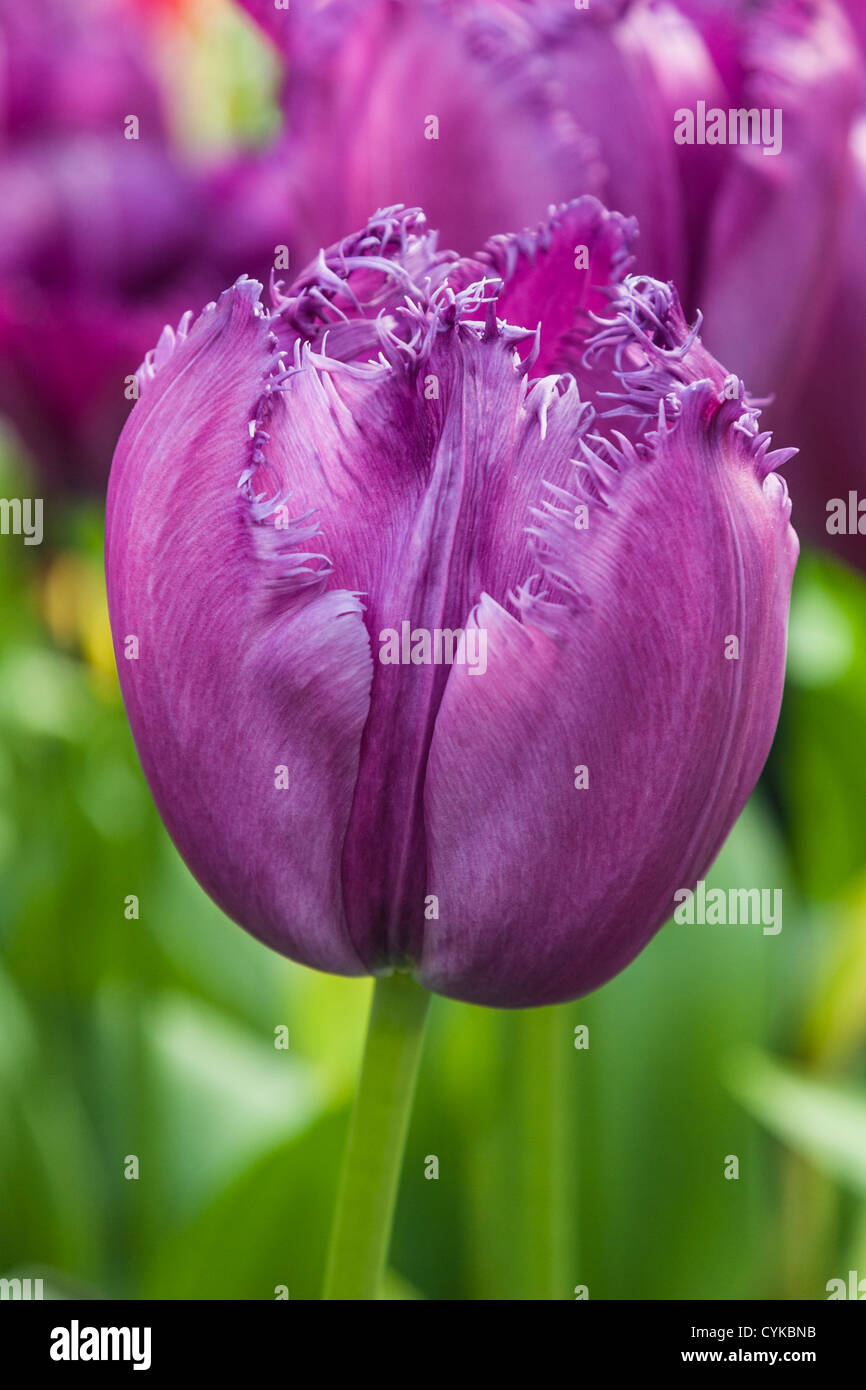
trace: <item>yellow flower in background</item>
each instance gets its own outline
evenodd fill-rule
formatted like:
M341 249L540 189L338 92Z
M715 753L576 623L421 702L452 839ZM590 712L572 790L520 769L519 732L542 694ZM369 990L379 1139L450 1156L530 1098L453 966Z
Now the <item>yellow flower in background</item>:
M87 665L98 692L113 699L118 697L118 689L102 570L97 561L78 552L66 550L52 558L42 580L39 596L39 611L54 641L62 648L78 652Z

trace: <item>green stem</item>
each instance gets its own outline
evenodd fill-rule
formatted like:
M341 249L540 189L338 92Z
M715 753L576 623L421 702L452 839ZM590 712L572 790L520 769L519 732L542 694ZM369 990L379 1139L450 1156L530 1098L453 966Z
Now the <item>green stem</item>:
M429 994L408 975L395 974L376 979L360 1077L351 1121L333 1227L324 1294L329 1300L373 1300L380 1297L429 999Z
M566 1076L569 1054L569 1026L560 1007L548 1007L519 1012L517 1016L517 1092L520 1132L520 1201L519 1218L522 1228L521 1253L523 1298L534 1300L559 1300L569 1297L569 1265L572 1258L573 1212L570 1196L569 1133Z

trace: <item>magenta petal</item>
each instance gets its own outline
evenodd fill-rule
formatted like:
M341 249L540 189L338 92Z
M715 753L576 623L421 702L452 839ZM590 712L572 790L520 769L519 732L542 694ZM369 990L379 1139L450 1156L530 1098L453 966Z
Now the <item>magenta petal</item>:
M339 858L351 803L370 688L370 649L357 598L341 590L325 591L320 575L285 545L297 539L296 529L283 535L238 482L258 445L249 428L259 413L275 353L254 281L228 291L188 330L165 335L146 372L144 392L124 432L113 465L108 502L107 563L109 602L122 688L136 744L157 805L182 855L208 892L255 936L302 962L349 975L364 969L348 935L341 897ZM130 637L137 640L137 657L130 658Z
M736 145L726 150L730 165L713 211L698 302L706 318L708 343L714 354L748 380L753 390L762 393L794 388L810 357L833 289L848 181L848 144L861 86L859 59L848 24L834 3L824 0L804 5L798 0L781 0L749 18L744 53L746 72L738 106L782 111L782 148L779 154L766 156L758 145Z
M854 127L851 144L854 190L846 214L837 286L801 390L783 396L775 413L784 423L785 434L798 440L802 451L789 470L802 528L814 542L824 544L829 551L866 570L866 562L866 522L856 511L857 503L866 496L866 401L863 388L863 365L866 360L866 260L862 243L866 220L866 115ZM854 517L850 516L850 493L854 493Z
M726 85L727 53L683 13L683 5L635 6L632 12L632 28L651 68L658 99L672 127L675 112L685 109L694 111L699 100L709 108L736 105L729 95L740 78L732 73ZM702 144L676 145L676 171L683 224L683 239L679 267L674 276L681 298L693 313L700 306L695 297L705 249L706 230L713 203L724 176L725 164L717 147ZM664 279L659 265L654 262L653 247L641 236L639 263L648 273ZM729 7L725 23L735 30L733 15Z
M465 285L488 276L503 282L496 303L496 315L511 324L538 330L537 340L524 349L523 356L532 358L532 373L537 377L553 372L576 371L594 325L590 316L603 313L609 304L608 289L619 282L630 265L638 229L635 221L607 211L597 199L587 196L560 207L534 232L493 237L478 256L461 262L449 275L449 283Z

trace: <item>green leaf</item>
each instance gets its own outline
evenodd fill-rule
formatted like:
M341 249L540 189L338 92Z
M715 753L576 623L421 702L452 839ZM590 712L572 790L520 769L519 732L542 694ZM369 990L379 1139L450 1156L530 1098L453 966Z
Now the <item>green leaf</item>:
M780 1063L767 1055L755 1050L742 1055L731 1064L729 1078L730 1088L751 1113L779 1139L797 1153L861 1196L866 1194L866 1093L812 1078Z
M218 1011L173 993L147 1005L145 1027L152 1053L154 1091L159 1098L158 1120L149 1157L157 1172L171 1174L164 1186L162 1201L169 1216L184 1213L208 1199L259 1155L305 1127L326 1101L314 1068L291 1051L274 1048L274 1031L245 1029ZM282 1017L273 1019L274 1026L285 1022Z
M259 1159L216 1197L207 1207L161 1244L145 1272L141 1297L167 1299L233 1299L274 1300L278 1286L286 1286L291 1300L320 1298L334 1197L348 1118L346 1110L323 1117L304 1132Z
M804 888L813 897L830 898L866 869L866 843L862 831L866 736L866 584L863 577L843 565L809 552L803 555L795 576L790 625L788 676L772 766L783 791L790 822L792 859Z

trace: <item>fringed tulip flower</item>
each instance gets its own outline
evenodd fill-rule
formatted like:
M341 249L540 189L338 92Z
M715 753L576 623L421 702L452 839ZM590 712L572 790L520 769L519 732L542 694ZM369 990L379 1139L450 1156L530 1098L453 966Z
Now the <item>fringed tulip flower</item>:
M191 870L226 912L261 941L305 965L346 975L408 971L435 992L490 1006L536 1006L592 991L629 963L673 911L673 894L706 871L753 788L772 741L781 696L789 590L797 549L779 464L741 382L706 353L670 285L628 273L634 225L587 197L564 207L534 234L496 237L472 260L440 252L420 213L390 209L326 253L267 309L257 283L243 278L197 318L165 333L141 372L143 389L116 450L108 498L107 571L111 619L124 698L143 766L165 823Z
M639 270L677 284L688 317L702 309L707 347L761 395L776 398L769 421L806 445L791 480L808 501L802 520L825 542L825 499L858 487L866 499L866 442L853 393L834 374L840 355L839 306L842 310L845 364L863 358L865 313L848 289L863 280L864 251L851 201L858 182L855 125L863 94L864 66L853 31L838 0L594 0L585 10L561 0L297 0L285 11L264 0L242 0L287 57L285 162L298 210L296 246L300 259L365 217L370 207L401 201L420 202L449 244L468 252L499 227L533 224L551 202L591 192L640 221ZM813 393L829 403L834 447L809 417ZM860 0L845 0L852 18L862 25ZM723 128L709 118L723 112Z

